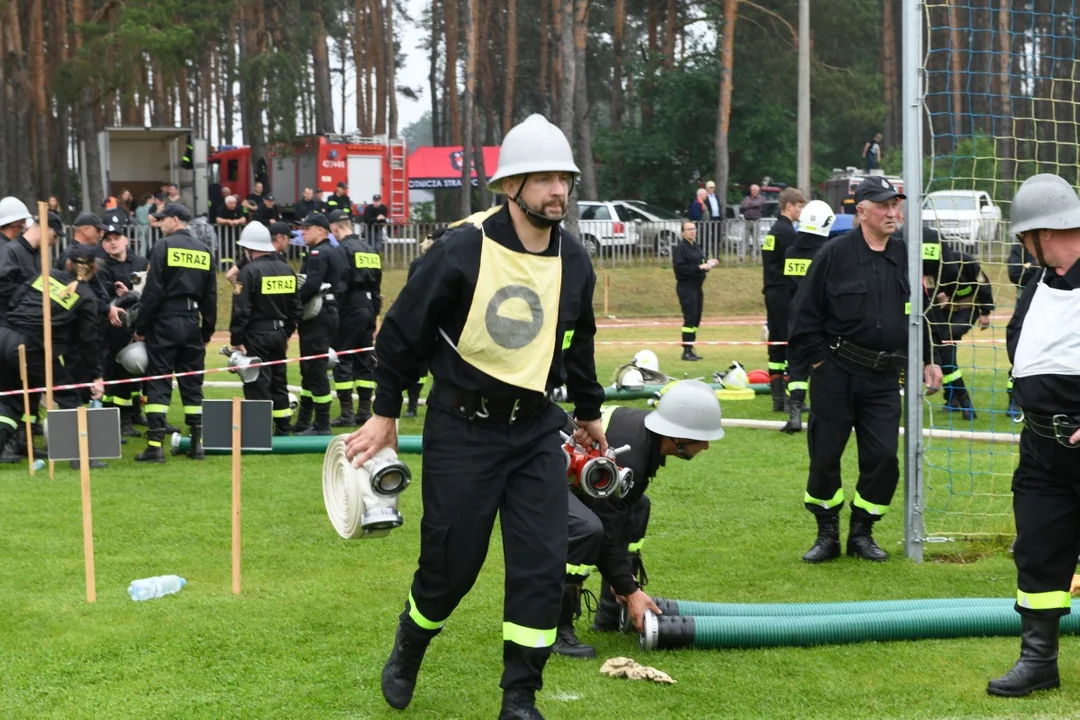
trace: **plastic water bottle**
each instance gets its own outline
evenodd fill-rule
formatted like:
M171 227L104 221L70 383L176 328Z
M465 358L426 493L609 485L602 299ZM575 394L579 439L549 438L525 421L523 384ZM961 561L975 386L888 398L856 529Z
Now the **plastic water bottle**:
M104 407L100 399L95 399L90 401L89 408L92 409L96 409Z
M44 469L46 465L46 461L39 458L34 461L33 466L35 472L40 471Z
M175 575L166 575L136 580L131 582L127 591L133 601L142 601L152 599L179 592L186 584L186 579Z

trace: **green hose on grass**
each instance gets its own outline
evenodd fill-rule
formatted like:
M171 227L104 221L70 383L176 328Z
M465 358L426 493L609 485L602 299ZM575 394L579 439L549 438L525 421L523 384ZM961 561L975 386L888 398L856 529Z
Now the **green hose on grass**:
M700 602L659 598L653 599L664 616L725 617L762 617L836 615L879 613L950 608L1013 607L1014 601L1004 598L960 598L814 603L744 604Z
M1021 616L1010 606L961 606L915 610L807 616L698 617L688 616L656 616L647 611L639 643L643 650L688 648L705 649L782 647L898 640L942 639L946 638L1019 636L1021 628ZM1061 618L1061 632L1074 634L1080 631L1080 616L1070 615Z
M284 454L324 454L334 435L319 435L317 436L280 436L272 438L272 450L244 450L242 454L259 454L263 455ZM422 436L416 435L404 435L398 437L398 454L418 454L422 452ZM190 447L190 438L181 436L177 432L172 439L172 450L174 454L186 453ZM212 455L224 455L231 454L231 450L206 449L206 453Z
M623 389L617 389L610 387L605 387L605 400L616 400L647 399L652 397L664 387L663 385L644 385L641 389L637 390ZM751 384L747 386L757 394L770 394L770 387L768 384ZM716 390L724 389L724 385L717 383L708 383L710 387Z

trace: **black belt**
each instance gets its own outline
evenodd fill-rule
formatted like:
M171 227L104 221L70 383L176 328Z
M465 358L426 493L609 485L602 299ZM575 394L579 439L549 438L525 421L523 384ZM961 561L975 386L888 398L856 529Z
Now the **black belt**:
M488 398L476 393L454 387L436 383L429 394L427 401L429 405L458 415L470 421L481 421L496 424L513 425L536 416L546 409L550 404L550 400L543 394L533 394L518 398Z
M1065 447L1072 449L1080 447L1080 444L1075 445L1070 442L1071 437L1080 427L1080 422L1077 418L1060 413L1052 416L1040 415L1023 412L1022 420L1030 431L1042 437L1054 440Z
M906 366L907 358L905 353L877 351L864 348L837 337L832 339L829 344L830 350L839 358L873 370L903 370Z
M274 330L283 330L285 326L285 321L278 319L257 319L249 322L248 329L253 331Z
M181 297L168 299L162 304L162 313L173 312L179 312L198 311L199 305L197 301L188 297Z

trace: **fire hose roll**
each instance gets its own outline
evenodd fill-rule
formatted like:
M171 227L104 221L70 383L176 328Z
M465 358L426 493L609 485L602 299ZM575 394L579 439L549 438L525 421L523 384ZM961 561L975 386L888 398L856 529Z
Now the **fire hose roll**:
M411 483L411 473L392 449L383 448L357 469L346 457L346 436L336 436L329 444L324 455L323 472L323 491L325 508L334 528L341 537L347 539L383 537L403 523L403 519L397 508L397 498Z
M342 436L329 442L325 452L323 467L323 492L325 506L332 525L341 537L352 540L363 534L361 519L364 509L364 504L359 493L360 480L355 469L346 457L346 444Z
M726 617L762 617L860 614L950 608L1013 607L1015 601L1005 598L960 598L814 603L745 604L700 602L659 598L653 600L665 616Z
M643 650L688 648L705 649L807 646L878 641L1008 636L1013 637L1020 635L1021 619L1010 604L1002 607L986 606L952 607L905 611L806 616L699 617L687 616L656 616L647 611L639 642ZM1061 618L1061 632L1074 634L1080 631L1080 616L1070 615Z

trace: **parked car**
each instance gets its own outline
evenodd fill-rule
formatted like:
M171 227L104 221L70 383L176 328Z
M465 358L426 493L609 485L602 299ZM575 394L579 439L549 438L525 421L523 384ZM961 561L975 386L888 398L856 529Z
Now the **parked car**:
M633 248L667 257L680 236L682 219L676 214L642 201L620 201L578 201L579 227L582 242L591 256L617 248Z
M1002 216L1000 207L996 206L987 192L975 190L950 190L931 192L925 197L922 207L922 219L924 224L938 231L943 239L960 244L968 251L976 249L980 244L988 244L995 238Z

